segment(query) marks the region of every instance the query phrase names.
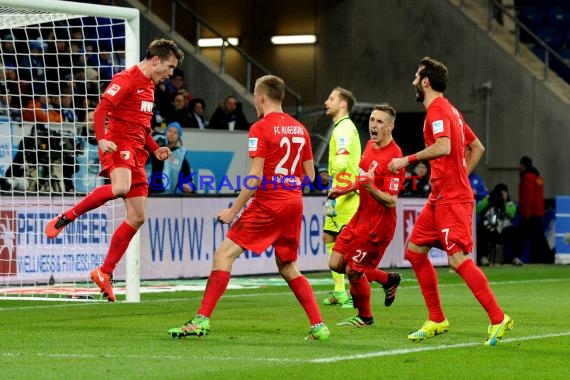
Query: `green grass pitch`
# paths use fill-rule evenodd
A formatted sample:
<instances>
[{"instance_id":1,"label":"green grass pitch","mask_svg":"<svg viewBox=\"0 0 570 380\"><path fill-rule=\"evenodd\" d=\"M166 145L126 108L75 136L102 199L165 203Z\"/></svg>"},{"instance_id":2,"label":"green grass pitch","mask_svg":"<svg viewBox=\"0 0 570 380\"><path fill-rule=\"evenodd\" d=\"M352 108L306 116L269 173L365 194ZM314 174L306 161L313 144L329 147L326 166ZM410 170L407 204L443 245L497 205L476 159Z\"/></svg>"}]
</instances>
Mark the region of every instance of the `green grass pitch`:
<instances>
[{"instance_id":1,"label":"green grass pitch","mask_svg":"<svg viewBox=\"0 0 570 380\"><path fill-rule=\"evenodd\" d=\"M422 342L414 343L407 340L407 334L421 326L427 314L415 277L410 270L398 270L404 277L394 304L389 309L383 306L383 290L373 283L373 311L376 322L375 326L359 329L335 324L353 314L353 310L322 306L321 311L334 336L330 342L307 342L308 321L286 284L242 290L227 290L211 319L211 333L205 338L191 337L173 340L167 333L168 328L185 323L197 310L203 292L184 292L143 294L141 303L76 303L0 300L0 372L3 379L326 379L570 379L570 266L528 265L520 268L508 266L484 269L500 304L515 321L515 327L496 348L484 347L488 322L486 315L458 275L445 268L438 268L443 308L451 325L450 333ZM308 274L320 304L332 285L323 285L329 273Z\"/></svg>"}]
</instances>

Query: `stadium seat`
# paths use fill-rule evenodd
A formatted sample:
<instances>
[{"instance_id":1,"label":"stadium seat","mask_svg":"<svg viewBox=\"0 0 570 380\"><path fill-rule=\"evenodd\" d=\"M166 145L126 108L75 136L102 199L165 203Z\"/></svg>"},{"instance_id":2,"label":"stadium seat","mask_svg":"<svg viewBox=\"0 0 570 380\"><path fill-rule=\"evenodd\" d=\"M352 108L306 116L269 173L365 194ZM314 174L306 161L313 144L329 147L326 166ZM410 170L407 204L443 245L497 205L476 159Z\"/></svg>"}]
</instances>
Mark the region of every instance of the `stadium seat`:
<instances>
[{"instance_id":1,"label":"stadium seat","mask_svg":"<svg viewBox=\"0 0 570 380\"><path fill-rule=\"evenodd\" d=\"M518 14L518 18L521 23L534 32L543 26L546 14L545 8L536 7L538 6L525 5L520 7ZM521 30L521 42L525 43L534 42L532 38L523 30Z\"/></svg>"},{"instance_id":2,"label":"stadium seat","mask_svg":"<svg viewBox=\"0 0 570 380\"><path fill-rule=\"evenodd\" d=\"M528 5L528 6L521 7L518 14L518 18L522 23L533 31L543 26L546 14L545 9L540 7Z\"/></svg>"},{"instance_id":3,"label":"stadium seat","mask_svg":"<svg viewBox=\"0 0 570 380\"><path fill-rule=\"evenodd\" d=\"M536 31L537 36L542 39L545 43L553 49L556 50L560 49L562 46L563 36L557 32L554 28L547 27L545 28L541 28Z\"/></svg>"},{"instance_id":4,"label":"stadium seat","mask_svg":"<svg viewBox=\"0 0 570 380\"><path fill-rule=\"evenodd\" d=\"M546 18L546 22L549 28L553 28L559 35L564 36L570 28L570 10L567 10L563 7L554 7L549 10Z\"/></svg>"}]
</instances>

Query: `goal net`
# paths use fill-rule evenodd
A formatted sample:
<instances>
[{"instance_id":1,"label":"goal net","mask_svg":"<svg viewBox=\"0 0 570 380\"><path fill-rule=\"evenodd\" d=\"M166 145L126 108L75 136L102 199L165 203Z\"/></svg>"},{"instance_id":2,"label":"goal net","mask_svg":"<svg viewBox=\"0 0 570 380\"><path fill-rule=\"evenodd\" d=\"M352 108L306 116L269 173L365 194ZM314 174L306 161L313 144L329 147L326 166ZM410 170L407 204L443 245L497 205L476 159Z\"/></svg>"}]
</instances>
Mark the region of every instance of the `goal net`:
<instances>
[{"instance_id":1,"label":"goal net","mask_svg":"<svg viewBox=\"0 0 570 380\"><path fill-rule=\"evenodd\" d=\"M102 92L108 84L113 74L139 61L138 31L139 17L138 10L66 1L44 0L0 0L0 298L66 300L101 300L98 288L89 280L89 272L104 261L112 233L124 215L124 208L114 201L79 218L55 239L47 239L43 231L48 221L77 202L87 193L100 184L97 145L89 120ZM122 264L115 274L115 279L134 281L135 294L129 300L138 301L138 293L137 260L132 251L128 255L134 266ZM120 294L126 287L119 282L116 293Z\"/></svg>"}]
</instances>

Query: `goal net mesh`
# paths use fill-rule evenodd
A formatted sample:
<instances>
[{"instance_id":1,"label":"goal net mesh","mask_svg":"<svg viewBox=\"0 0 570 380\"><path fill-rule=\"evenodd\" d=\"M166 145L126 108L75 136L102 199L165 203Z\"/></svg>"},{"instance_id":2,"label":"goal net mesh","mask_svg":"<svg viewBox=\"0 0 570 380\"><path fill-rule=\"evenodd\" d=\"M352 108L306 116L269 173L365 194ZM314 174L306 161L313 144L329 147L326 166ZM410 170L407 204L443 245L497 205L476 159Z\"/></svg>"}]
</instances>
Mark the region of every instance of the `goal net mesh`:
<instances>
[{"instance_id":1,"label":"goal net mesh","mask_svg":"<svg viewBox=\"0 0 570 380\"><path fill-rule=\"evenodd\" d=\"M125 68L125 19L86 15L77 10L77 3L70 3L70 13L15 7L0 6L0 297L69 300L101 299L98 289L89 279L89 272L104 260L111 236L124 214L117 200L80 217L55 239L48 239L43 232L48 221L80 200L84 195L103 182L98 176L99 166L96 141L89 120L103 90L108 84L113 74ZM114 279L125 280L124 264L117 268ZM117 294L123 288L118 283ZM101 7L99 14L107 7Z\"/></svg>"}]
</instances>

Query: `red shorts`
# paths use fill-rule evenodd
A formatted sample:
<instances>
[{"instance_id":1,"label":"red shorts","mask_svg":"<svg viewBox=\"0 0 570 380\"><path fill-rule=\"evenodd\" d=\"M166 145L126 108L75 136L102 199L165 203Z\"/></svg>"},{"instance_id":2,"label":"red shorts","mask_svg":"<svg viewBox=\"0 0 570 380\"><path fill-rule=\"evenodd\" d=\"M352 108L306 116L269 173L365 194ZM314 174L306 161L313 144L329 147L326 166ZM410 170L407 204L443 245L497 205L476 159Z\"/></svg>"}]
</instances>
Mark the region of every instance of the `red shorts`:
<instances>
[{"instance_id":1,"label":"red shorts","mask_svg":"<svg viewBox=\"0 0 570 380\"><path fill-rule=\"evenodd\" d=\"M445 250L449 256L460 251L471 254L473 246L472 230L473 208L474 206L472 202L465 202L461 203L435 204L427 203L422 210L414 225L409 241L416 245L434 247Z\"/></svg>"},{"instance_id":2,"label":"red shorts","mask_svg":"<svg viewBox=\"0 0 570 380\"><path fill-rule=\"evenodd\" d=\"M111 173L115 168L122 167L130 169L132 178L131 187L129 191L124 198L129 198L141 196L148 196L148 183L145 168L145 164L148 158L148 153L145 151L136 153L136 151L131 149L126 149L123 146L112 153L102 153L99 149L99 154L101 165L101 170L99 175L104 177L109 178Z\"/></svg>"},{"instance_id":3,"label":"red shorts","mask_svg":"<svg viewBox=\"0 0 570 380\"><path fill-rule=\"evenodd\" d=\"M232 225L226 236L240 246L259 255L272 244L278 257L281 262L293 262L297 260L300 238L303 209L302 199L297 203L290 203L270 204L258 201L254 198L241 215Z\"/></svg>"},{"instance_id":4,"label":"red shorts","mask_svg":"<svg viewBox=\"0 0 570 380\"><path fill-rule=\"evenodd\" d=\"M373 269L377 268L391 240L372 241L368 239L367 234L360 235L349 226L342 229L341 233L337 237L333 251L342 254L344 258L344 262L354 270L361 273L365 269Z\"/></svg>"}]
</instances>

